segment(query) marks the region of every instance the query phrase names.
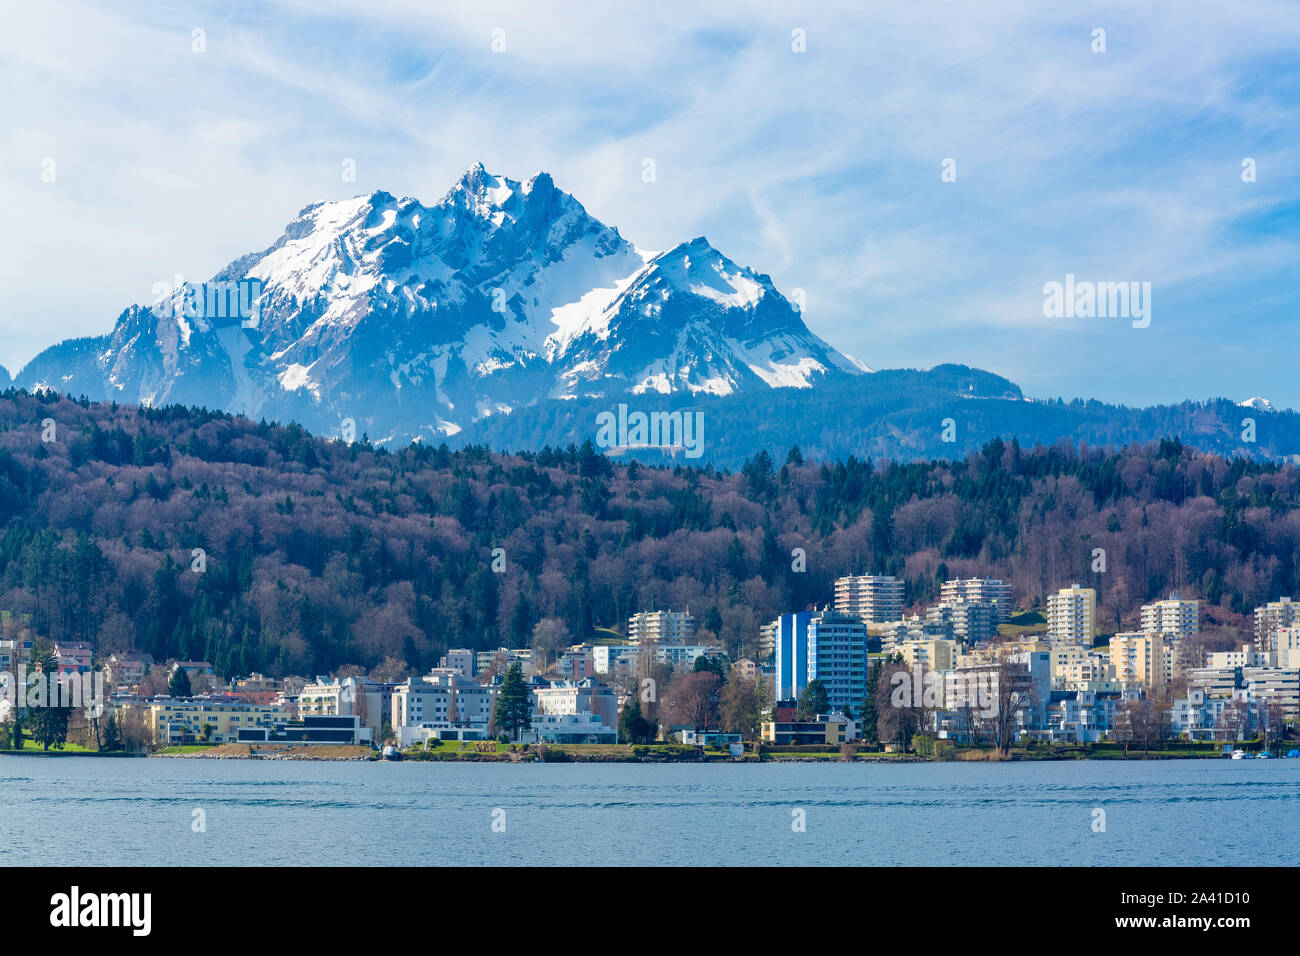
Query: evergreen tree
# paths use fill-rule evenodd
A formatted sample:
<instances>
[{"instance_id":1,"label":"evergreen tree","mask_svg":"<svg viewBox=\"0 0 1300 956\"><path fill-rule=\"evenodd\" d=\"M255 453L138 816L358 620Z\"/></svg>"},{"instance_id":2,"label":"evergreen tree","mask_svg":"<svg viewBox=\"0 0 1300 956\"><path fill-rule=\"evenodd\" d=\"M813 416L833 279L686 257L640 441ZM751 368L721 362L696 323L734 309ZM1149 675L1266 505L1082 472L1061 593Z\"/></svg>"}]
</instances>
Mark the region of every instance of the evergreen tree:
<instances>
[{"instance_id":1,"label":"evergreen tree","mask_svg":"<svg viewBox=\"0 0 1300 956\"><path fill-rule=\"evenodd\" d=\"M861 712L862 726L862 739L868 743L875 744L879 742L877 709L876 711L877 687L882 670L882 663L878 659L872 663L868 673L867 688L867 696L863 703Z\"/></svg>"},{"instance_id":2,"label":"evergreen tree","mask_svg":"<svg viewBox=\"0 0 1300 956\"><path fill-rule=\"evenodd\" d=\"M826 714L829 709L829 702L826 690L820 679L811 680L799 697L798 710L800 716L806 718L812 718L819 714Z\"/></svg>"},{"instance_id":3,"label":"evergreen tree","mask_svg":"<svg viewBox=\"0 0 1300 956\"><path fill-rule=\"evenodd\" d=\"M619 732L625 743L637 744L648 743L654 738L654 724L644 716L640 706L640 702L634 698L621 710L619 718Z\"/></svg>"},{"instance_id":4,"label":"evergreen tree","mask_svg":"<svg viewBox=\"0 0 1300 956\"><path fill-rule=\"evenodd\" d=\"M43 641L38 641L32 649L32 662L40 671L34 697L37 705L28 709L28 719L33 739L42 745L43 750L47 751L52 747L62 749L67 739L71 706L64 704L57 679L58 671L58 661L52 647Z\"/></svg>"},{"instance_id":5,"label":"evergreen tree","mask_svg":"<svg viewBox=\"0 0 1300 956\"><path fill-rule=\"evenodd\" d=\"M173 697L192 697L191 683L187 672L184 668L177 666L174 670L168 682L168 694Z\"/></svg>"},{"instance_id":6,"label":"evergreen tree","mask_svg":"<svg viewBox=\"0 0 1300 956\"><path fill-rule=\"evenodd\" d=\"M117 751L123 747L119 732L116 717L110 713L104 722L103 737L100 750L107 752Z\"/></svg>"},{"instance_id":7,"label":"evergreen tree","mask_svg":"<svg viewBox=\"0 0 1300 956\"><path fill-rule=\"evenodd\" d=\"M531 729L531 707L530 692L523 679L521 664L516 661L508 667L498 694L494 712L495 726L517 740L519 731Z\"/></svg>"}]
</instances>

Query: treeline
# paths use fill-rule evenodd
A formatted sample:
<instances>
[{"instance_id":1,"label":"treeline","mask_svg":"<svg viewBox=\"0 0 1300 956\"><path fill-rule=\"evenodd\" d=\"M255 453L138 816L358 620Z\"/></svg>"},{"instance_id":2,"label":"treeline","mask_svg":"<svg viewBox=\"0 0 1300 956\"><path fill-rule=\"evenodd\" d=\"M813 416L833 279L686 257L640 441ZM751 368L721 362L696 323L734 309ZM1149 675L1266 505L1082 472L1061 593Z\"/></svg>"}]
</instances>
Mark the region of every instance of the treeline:
<instances>
[{"instance_id":1,"label":"treeline","mask_svg":"<svg viewBox=\"0 0 1300 956\"><path fill-rule=\"evenodd\" d=\"M1022 606L1036 605L1053 589L1075 582L1098 587L1103 627L1111 631L1135 624L1140 604L1175 589L1208 602L1210 619L1240 625L1256 603L1296 592L1300 525L1297 468L1196 453L1174 439L1112 453L1062 446L1028 448L995 439L962 460L910 463L806 460L798 449L753 455L738 471L614 463L587 444L509 455L415 445L395 452L316 438L294 425L273 425L199 409L119 406L0 391L0 609L31 615L34 631L52 640L91 640L101 654L135 648L161 659L208 659L222 673L314 674L349 664L371 667L390 658L425 669L450 647L525 646L542 618L561 618L578 640L643 608L689 608L732 657L753 653L760 625L784 612L830 601L836 576L858 572L898 573L914 608L934 600L945 577L991 574L1009 579ZM1105 572L1093 573L1098 548L1105 554Z\"/></svg>"}]
</instances>

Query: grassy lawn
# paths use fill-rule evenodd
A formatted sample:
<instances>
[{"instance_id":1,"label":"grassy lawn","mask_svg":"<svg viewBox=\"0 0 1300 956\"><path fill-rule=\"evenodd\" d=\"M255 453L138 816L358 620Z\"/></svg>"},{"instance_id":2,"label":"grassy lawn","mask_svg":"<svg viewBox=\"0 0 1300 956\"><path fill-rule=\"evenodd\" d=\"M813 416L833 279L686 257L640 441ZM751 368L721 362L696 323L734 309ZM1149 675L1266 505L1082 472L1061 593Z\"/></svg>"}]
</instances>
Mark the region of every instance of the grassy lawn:
<instances>
[{"instance_id":1,"label":"grassy lawn","mask_svg":"<svg viewBox=\"0 0 1300 956\"><path fill-rule=\"evenodd\" d=\"M433 741L428 749L430 753L479 752L478 748L492 742L495 750L483 752L500 753L508 753L511 745L498 742L474 741L461 742L457 741ZM422 744L407 749L417 753L426 749ZM519 745L521 749L523 745Z\"/></svg>"},{"instance_id":2,"label":"grassy lawn","mask_svg":"<svg viewBox=\"0 0 1300 956\"><path fill-rule=\"evenodd\" d=\"M593 627L590 639L591 643L599 645L622 645L628 643L625 637L618 632L610 628L602 627Z\"/></svg>"},{"instance_id":3,"label":"grassy lawn","mask_svg":"<svg viewBox=\"0 0 1300 956\"><path fill-rule=\"evenodd\" d=\"M1041 633L1046 630L1047 618L1041 611L1032 610L1011 616L1008 622L999 625L998 632L1000 636L1015 637L1033 633Z\"/></svg>"},{"instance_id":4,"label":"grassy lawn","mask_svg":"<svg viewBox=\"0 0 1300 956\"><path fill-rule=\"evenodd\" d=\"M176 745L168 746L159 752L166 754L186 754L204 751L211 749L214 745L210 744L197 744L193 745Z\"/></svg>"},{"instance_id":5,"label":"grassy lawn","mask_svg":"<svg viewBox=\"0 0 1300 956\"><path fill-rule=\"evenodd\" d=\"M18 751L9 750L6 752L21 752L25 753L40 752L44 751L42 745L30 739L24 739L22 750ZM93 748L89 748L73 743L68 743L63 746L61 752L68 753L93 753L98 752ZM59 748L51 747L51 752L54 752Z\"/></svg>"}]
</instances>

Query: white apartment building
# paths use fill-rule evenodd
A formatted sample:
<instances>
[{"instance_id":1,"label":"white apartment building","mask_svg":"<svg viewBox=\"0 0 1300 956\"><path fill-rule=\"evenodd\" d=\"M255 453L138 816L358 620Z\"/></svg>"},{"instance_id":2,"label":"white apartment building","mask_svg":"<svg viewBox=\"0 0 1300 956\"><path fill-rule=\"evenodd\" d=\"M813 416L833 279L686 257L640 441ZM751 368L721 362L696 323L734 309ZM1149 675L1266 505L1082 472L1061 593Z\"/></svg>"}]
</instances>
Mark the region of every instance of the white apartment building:
<instances>
[{"instance_id":1,"label":"white apartment building","mask_svg":"<svg viewBox=\"0 0 1300 956\"><path fill-rule=\"evenodd\" d=\"M779 619L760 626L757 653L758 661L770 661L774 656L780 623Z\"/></svg>"},{"instance_id":2,"label":"white apartment building","mask_svg":"<svg viewBox=\"0 0 1300 956\"><path fill-rule=\"evenodd\" d=\"M1170 598L1141 606L1141 627L1144 632L1165 634L1181 640L1196 635L1199 631L1199 602L1195 600L1183 600L1173 593Z\"/></svg>"},{"instance_id":3,"label":"white apartment building","mask_svg":"<svg viewBox=\"0 0 1300 956\"><path fill-rule=\"evenodd\" d=\"M712 649L707 646L695 644L649 644L643 647L639 645L594 645L591 650L594 672L599 675L608 675L620 668L627 668L634 676L638 671L641 656L644 652L657 664L664 664L674 668L693 667L697 658L710 654Z\"/></svg>"},{"instance_id":4,"label":"white apartment building","mask_svg":"<svg viewBox=\"0 0 1300 956\"><path fill-rule=\"evenodd\" d=\"M628 638L631 643L688 644L694 640L696 629L696 621L689 613L669 610L665 611L656 610L635 613L628 620Z\"/></svg>"},{"instance_id":5,"label":"white apartment building","mask_svg":"<svg viewBox=\"0 0 1300 956\"><path fill-rule=\"evenodd\" d=\"M502 647L495 650L482 651L476 652L475 675L486 674L495 667L497 673L504 674L508 667L515 663L520 663L522 674L526 680L533 675L532 653L530 648L514 649Z\"/></svg>"},{"instance_id":6,"label":"white apartment building","mask_svg":"<svg viewBox=\"0 0 1300 956\"><path fill-rule=\"evenodd\" d=\"M1291 669L1300 668L1300 624L1280 629L1274 632L1272 649L1258 655L1265 659L1260 663L1267 663L1273 666Z\"/></svg>"},{"instance_id":7,"label":"white apartment building","mask_svg":"<svg viewBox=\"0 0 1300 956\"><path fill-rule=\"evenodd\" d=\"M392 695L392 727L402 747L431 738L480 739L486 737L491 723L496 688L461 676L457 671L448 668L436 670L422 678L411 678L396 687ZM462 734L463 730L476 731L472 734Z\"/></svg>"},{"instance_id":8,"label":"white apartment building","mask_svg":"<svg viewBox=\"0 0 1300 956\"><path fill-rule=\"evenodd\" d=\"M1000 623L1009 620L1013 610L1011 585L1001 580L982 578L947 580L941 587L941 602L946 603L965 602L994 604L997 609L997 618Z\"/></svg>"},{"instance_id":9,"label":"white apartment building","mask_svg":"<svg viewBox=\"0 0 1300 956\"><path fill-rule=\"evenodd\" d=\"M456 671L466 678L475 676L477 669L478 657L477 652L471 649L449 649L442 658L440 664L442 668Z\"/></svg>"},{"instance_id":10,"label":"white apartment building","mask_svg":"<svg viewBox=\"0 0 1300 956\"><path fill-rule=\"evenodd\" d=\"M1262 653L1267 654L1276 650L1276 632L1280 629L1289 628L1300 624L1300 603L1295 602L1289 597L1281 597L1278 601L1270 602L1256 608L1254 612L1255 647Z\"/></svg>"},{"instance_id":11,"label":"white apartment building","mask_svg":"<svg viewBox=\"0 0 1300 956\"><path fill-rule=\"evenodd\" d=\"M902 644L914 641L921 641L941 639L951 639L954 635L952 620L943 620L923 619L918 614L885 624L882 630L881 649L887 656L892 656Z\"/></svg>"},{"instance_id":12,"label":"white apartment building","mask_svg":"<svg viewBox=\"0 0 1300 956\"><path fill-rule=\"evenodd\" d=\"M1056 642L1078 643L1091 646L1096 630L1096 593L1095 589L1082 587L1073 583L1070 587L1061 589L1049 597L1047 603L1049 640Z\"/></svg>"},{"instance_id":13,"label":"white apartment building","mask_svg":"<svg viewBox=\"0 0 1300 956\"><path fill-rule=\"evenodd\" d=\"M589 714L595 714L605 726L617 729L618 719L618 699L609 687L590 678L579 681L554 681L547 685L533 688L534 714L558 717Z\"/></svg>"},{"instance_id":14,"label":"white apartment building","mask_svg":"<svg viewBox=\"0 0 1300 956\"><path fill-rule=\"evenodd\" d=\"M931 623L949 623L955 638L968 646L994 639L998 634L999 610L993 603L957 600L942 602L928 610L925 618Z\"/></svg>"},{"instance_id":15,"label":"white apartment building","mask_svg":"<svg viewBox=\"0 0 1300 956\"><path fill-rule=\"evenodd\" d=\"M1249 646L1239 651L1210 652L1206 656L1206 667L1210 669L1232 669L1266 663L1258 659L1259 655Z\"/></svg>"},{"instance_id":16,"label":"white apartment building","mask_svg":"<svg viewBox=\"0 0 1300 956\"><path fill-rule=\"evenodd\" d=\"M902 616L904 605L904 582L893 575L867 575L842 576L835 583L834 610L840 613L854 616L869 624L881 624L899 620Z\"/></svg>"},{"instance_id":17,"label":"white apartment building","mask_svg":"<svg viewBox=\"0 0 1300 956\"><path fill-rule=\"evenodd\" d=\"M1252 698L1263 703L1275 700L1280 706L1282 713L1287 721L1295 721L1300 714L1300 670L1271 667L1247 667L1242 670L1243 684Z\"/></svg>"}]
</instances>

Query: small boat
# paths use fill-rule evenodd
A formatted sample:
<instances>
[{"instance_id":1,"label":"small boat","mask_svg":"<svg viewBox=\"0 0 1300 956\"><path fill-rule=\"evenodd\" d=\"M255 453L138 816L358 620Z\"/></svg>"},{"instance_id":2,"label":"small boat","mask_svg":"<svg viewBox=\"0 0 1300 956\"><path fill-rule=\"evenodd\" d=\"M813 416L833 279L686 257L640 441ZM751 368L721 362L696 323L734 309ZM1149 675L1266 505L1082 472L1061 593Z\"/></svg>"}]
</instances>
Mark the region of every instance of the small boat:
<instances>
[{"instance_id":1,"label":"small boat","mask_svg":"<svg viewBox=\"0 0 1300 956\"><path fill-rule=\"evenodd\" d=\"M1248 755L1244 750L1236 749L1231 752L1231 759L1236 760L1247 759Z\"/></svg>"},{"instance_id":2,"label":"small boat","mask_svg":"<svg viewBox=\"0 0 1300 956\"><path fill-rule=\"evenodd\" d=\"M1271 755L1266 751L1262 751L1256 755L1256 759L1271 759Z\"/></svg>"}]
</instances>

